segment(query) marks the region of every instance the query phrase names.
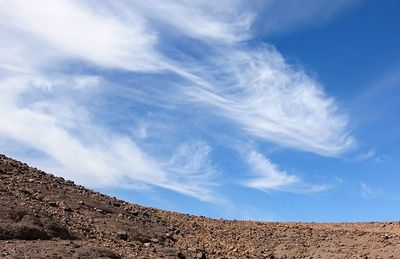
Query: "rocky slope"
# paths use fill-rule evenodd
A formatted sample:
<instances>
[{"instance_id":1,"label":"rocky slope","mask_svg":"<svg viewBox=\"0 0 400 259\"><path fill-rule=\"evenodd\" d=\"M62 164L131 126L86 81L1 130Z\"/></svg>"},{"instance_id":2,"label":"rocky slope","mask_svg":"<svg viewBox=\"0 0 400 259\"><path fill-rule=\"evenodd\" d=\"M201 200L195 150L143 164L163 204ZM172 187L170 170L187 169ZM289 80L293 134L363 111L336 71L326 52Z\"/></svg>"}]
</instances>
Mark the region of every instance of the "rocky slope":
<instances>
[{"instance_id":1,"label":"rocky slope","mask_svg":"<svg viewBox=\"0 0 400 259\"><path fill-rule=\"evenodd\" d=\"M218 220L193 216L149 208L130 203L89 190L74 183L30 167L25 164L0 155L0 257L9 258L166 258L400 258L400 222L336 224L259 222Z\"/></svg>"}]
</instances>

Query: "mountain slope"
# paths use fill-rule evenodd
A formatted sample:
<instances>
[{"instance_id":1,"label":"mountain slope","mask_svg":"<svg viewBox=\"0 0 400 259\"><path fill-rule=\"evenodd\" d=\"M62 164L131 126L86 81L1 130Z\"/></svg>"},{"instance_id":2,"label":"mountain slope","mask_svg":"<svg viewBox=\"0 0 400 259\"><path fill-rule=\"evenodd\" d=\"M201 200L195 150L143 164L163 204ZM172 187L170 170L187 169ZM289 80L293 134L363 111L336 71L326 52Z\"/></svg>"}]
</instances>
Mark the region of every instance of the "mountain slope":
<instances>
[{"instance_id":1,"label":"mountain slope","mask_svg":"<svg viewBox=\"0 0 400 259\"><path fill-rule=\"evenodd\" d=\"M286 223L218 220L188 215L148 208L130 203L92 191L71 182L30 167L0 154L0 257L20 258L25 257L82 258L233 258L349 258L353 257L374 258L395 258L400 256L400 222L323 224L319 223Z\"/></svg>"}]
</instances>

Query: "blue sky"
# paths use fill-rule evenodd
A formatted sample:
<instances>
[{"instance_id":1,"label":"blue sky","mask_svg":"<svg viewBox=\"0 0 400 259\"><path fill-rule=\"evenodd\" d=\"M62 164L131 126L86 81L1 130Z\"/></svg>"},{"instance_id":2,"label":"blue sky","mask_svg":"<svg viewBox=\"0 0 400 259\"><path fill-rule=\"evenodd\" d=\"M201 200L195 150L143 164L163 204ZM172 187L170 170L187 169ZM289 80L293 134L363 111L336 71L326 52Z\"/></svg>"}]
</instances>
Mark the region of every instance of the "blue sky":
<instances>
[{"instance_id":1,"label":"blue sky","mask_svg":"<svg viewBox=\"0 0 400 259\"><path fill-rule=\"evenodd\" d=\"M399 189L400 101L400 22L398 1L304 1L226 1L215 3L204 1L85 1L49 0L35 1L3 0L0 16L0 152L97 190L140 204L175 211L218 218L284 221L357 221L398 220L400 193Z\"/></svg>"}]
</instances>

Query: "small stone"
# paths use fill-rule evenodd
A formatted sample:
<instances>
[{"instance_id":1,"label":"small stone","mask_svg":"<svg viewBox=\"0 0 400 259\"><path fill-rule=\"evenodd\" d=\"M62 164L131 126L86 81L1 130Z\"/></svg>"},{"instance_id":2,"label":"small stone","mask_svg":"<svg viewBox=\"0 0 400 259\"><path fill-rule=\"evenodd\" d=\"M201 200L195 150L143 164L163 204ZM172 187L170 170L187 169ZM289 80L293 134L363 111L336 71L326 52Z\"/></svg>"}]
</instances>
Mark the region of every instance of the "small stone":
<instances>
[{"instance_id":1,"label":"small stone","mask_svg":"<svg viewBox=\"0 0 400 259\"><path fill-rule=\"evenodd\" d=\"M153 238L149 240L153 243L158 243L159 241L159 239L155 238Z\"/></svg>"},{"instance_id":2,"label":"small stone","mask_svg":"<svg viewBox=\"0 0 400 259\"><path fill-rule=\"evenodd\" d=\"M125 231L118 231L117 234L117 236L119 239L126 240L128 239L128 233Z\"/></svg>"},{"instance_id":3,"label":"small stone","mask_svg":"<svg viewBox=\"0 0 400 259\"><path fill-rule=\"evenodd\" d=\"M199 259L206 259L206 254L204 252L200 252L196 254L196 258Z\"/></svg>"},{"instance_id":4,"label":"small stone","mask_svg":"<svg viewBox=\"0 0 400 259\"><path fill-rule=\"evenodd\" d=\"M138 240L133 240L130 244L133 246L142 246L142 242L141 242Z\"/></svg>"},{"instance_id":5,"label":"small stone","mask_svg":"<svg viewBox=\"0 0 400 259\"><path fill-rule=\"evenodd\" d=\"M29 195L31 195L31 192L29 190L22 188L21 188L18 190L22 193Z\"/></svg>"},{"instance_id":6,"label":"small stone","mask_svg":"<svg viewBox=\"0 0 400 259\"><path fill-rule=\"evenodd\" d=\"M72 212L73 210L69 207L64 207L63 210L67 212Z\"/></svg>"},{"instance_id":7,"label":"small stone","mask_svg":"<svg viewBox=\"0 0 400 259\"><path fill-rule=\"evenodd\" d=\"M82 201L82 200L77 203L80 205L84 205L85 204L84 201Z\"/></svg>"},{"instance_id":8,"label":"small stone","mask_svg":"<svg viewBox=\"0 0 400 259\"><path fill-rule=\"evenodd\" d=\"M71 212L73 211L65 202L61 202L57 205L65 211L67 212Z\"/></svg>"},{"instance_id":9,"label":"small stone","mask_svg":"<svg viewBox=\"0 0 400 259\"><path fill-rule=\"evenodd\" d=\"M391 237L387 234L385 234L384 237L385 240L389 239Z\"/></svg>"},{"instance_id":10,"label":"small stone","mask_svg":"<svg viewBox=\"0 0 400 259\"><path fill-rule=\"evenodd\" d=\"M186 257L182 252L178 252L177 257L180 259L186 259Z\"/></svg>"},{"instance_id":11,"label":"small stone","mask_svg":"<svg viewBox=\"0 0 400 259\"><path fill-rule=\"evenodd\" d=\"M58 202L54 202L53 200L53 202L49 202L49 206L53 207L57 207L58 206Z\"/></svg>"}]
</instances>

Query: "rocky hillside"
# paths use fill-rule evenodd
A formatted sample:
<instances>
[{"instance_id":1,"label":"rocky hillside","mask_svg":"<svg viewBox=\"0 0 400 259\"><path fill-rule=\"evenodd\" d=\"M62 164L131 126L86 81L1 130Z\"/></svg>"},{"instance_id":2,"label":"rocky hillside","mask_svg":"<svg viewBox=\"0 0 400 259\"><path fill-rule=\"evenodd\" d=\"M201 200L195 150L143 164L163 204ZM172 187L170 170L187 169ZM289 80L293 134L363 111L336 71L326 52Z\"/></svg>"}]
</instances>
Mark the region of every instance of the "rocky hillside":
<instances>
[{"instance_id":1,"label":"rocky hillside","mask_svg":"<svg viewBox=\"0 0 400 259\"><path fill-rule=\"evenodd\" d=\"M9 258L182 258L400 258L400 222L336 224L260 222L218 220L181 214L149 208L130 203L89 190L72 182L30 167L28 165L0 155L0 257Z\"/></svg>"}]
</instances>

